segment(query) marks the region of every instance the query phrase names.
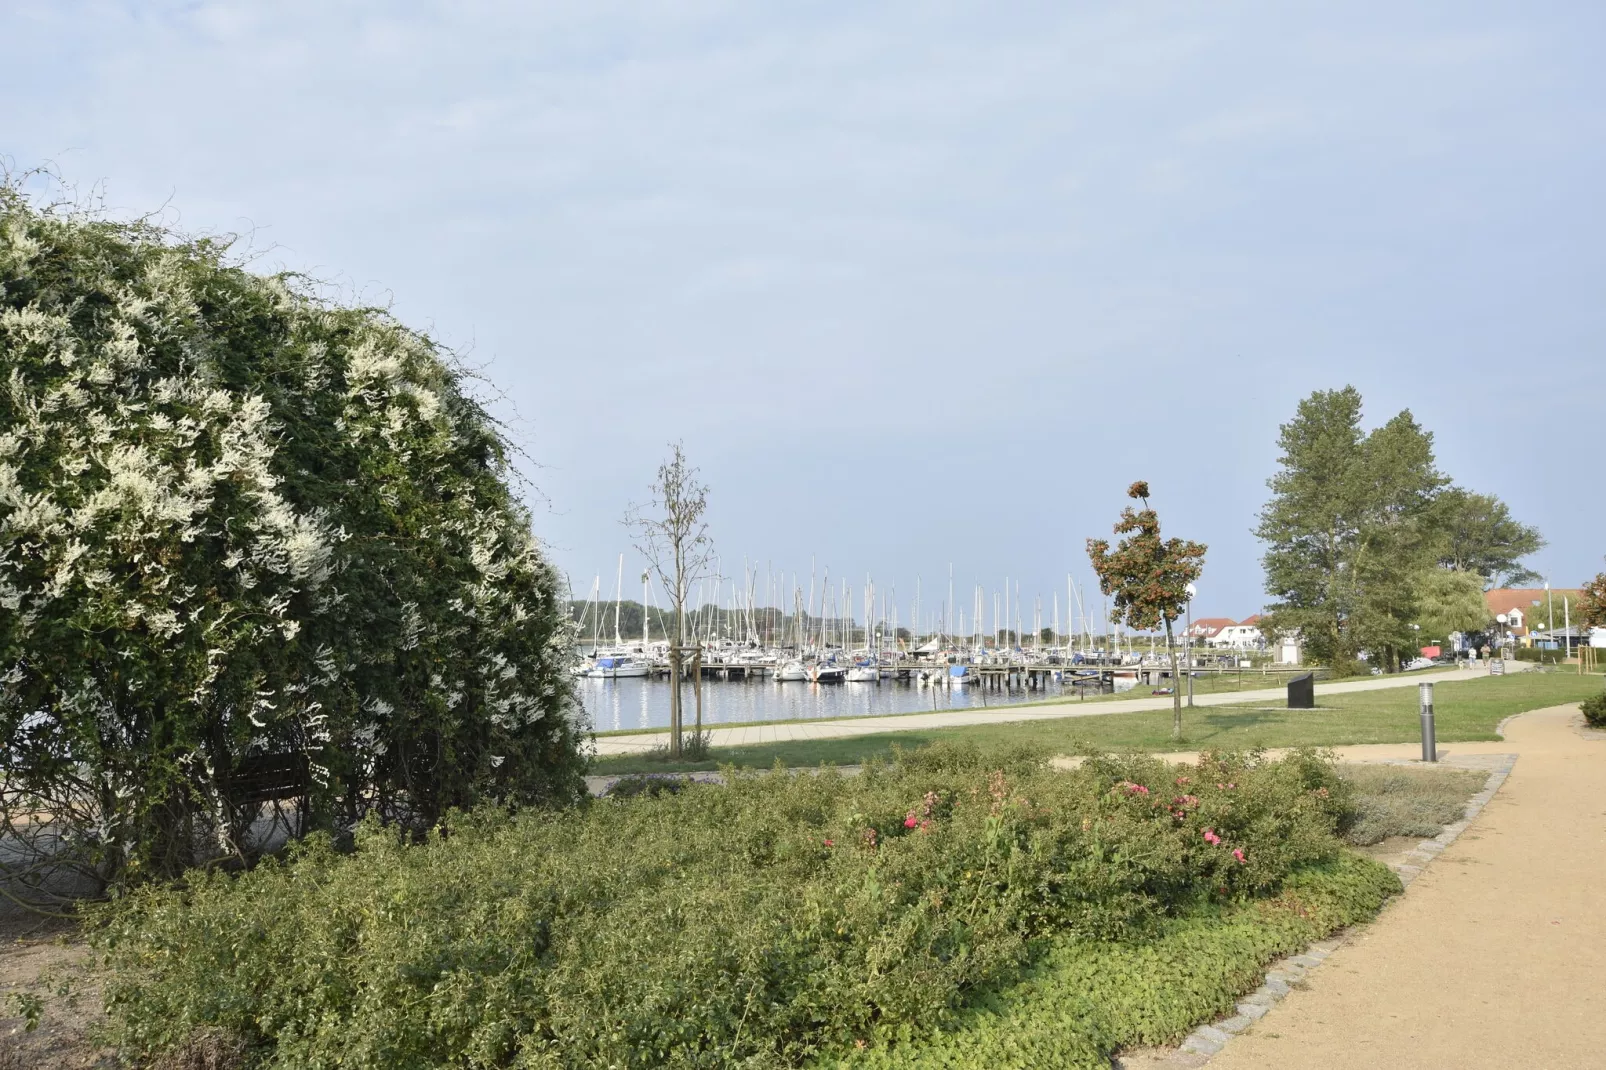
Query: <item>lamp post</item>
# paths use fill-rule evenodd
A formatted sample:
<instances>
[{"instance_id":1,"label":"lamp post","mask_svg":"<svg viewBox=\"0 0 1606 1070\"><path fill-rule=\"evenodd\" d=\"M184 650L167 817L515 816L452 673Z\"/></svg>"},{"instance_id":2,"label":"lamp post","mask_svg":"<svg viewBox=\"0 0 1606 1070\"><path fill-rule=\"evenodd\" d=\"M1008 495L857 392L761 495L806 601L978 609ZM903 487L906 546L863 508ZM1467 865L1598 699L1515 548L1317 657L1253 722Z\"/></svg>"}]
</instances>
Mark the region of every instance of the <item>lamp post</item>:
<instances>
[{"instance_id":1,"label":"lamp post","mask_svg":"<svg viewBox=\"0 0 1606 1070\"><path fill-rule=\"evenodd\" d=\"M1555 641L1553 594L1548 578L1545 583L1547 606L1547 638L1553 645Z\"/></svg>"},{"instance_id":2,"label":"lamp post","mask_svg":"<svg viewBox=\"0 0 1606 1070\"><path fill-rule=\"evenodd\" d=\"M1422 762L1433 763L1437 761L1433 694L1434 684L1430 681L1425 681L1419 684L1419 692Z\"/></svg>"},{"instance_id":3,"label":"lamp post","mask_svg":"<svg viewBox=\"0 0 1606 1070\"><path fill-rule=\"evenodd\" d=\"M1185 589L1188 599L1186 606L1187 622L1185 633L1185 650L1187 661L1187 705L1193 708L1194 702L1191 648L1193 635L1191 629L1191 603L1197 592L1196 586L1191 582L1186 585Z\"/></svg>"}]
</instances>

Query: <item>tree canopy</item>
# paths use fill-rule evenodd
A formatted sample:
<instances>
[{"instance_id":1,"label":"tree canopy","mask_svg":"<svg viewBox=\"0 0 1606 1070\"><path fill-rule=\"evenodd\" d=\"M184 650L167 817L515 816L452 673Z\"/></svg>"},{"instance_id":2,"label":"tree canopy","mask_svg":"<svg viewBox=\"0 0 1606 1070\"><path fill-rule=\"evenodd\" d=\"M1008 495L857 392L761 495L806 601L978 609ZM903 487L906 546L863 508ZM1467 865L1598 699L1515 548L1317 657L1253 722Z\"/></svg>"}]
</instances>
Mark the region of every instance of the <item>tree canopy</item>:
<instances>
[{"instance_id":1,"label":"tree canopy","mask_svg":"<svg viewBox=\"0 0 1606 1070\"><path fill-rule=\"evenodd\" d=\"M1424 642L1447 641L1452 634L1479 632L1488 624L1490 615L1484 596L1482 580L1476 573L1444 568L1430 568L1417 573L1414 578L1415 622L1421 630L1417 633Z\"/></svg>"},{"instance_id":2,"label":"tree canopy","mask_svg":"<svg viewBox=\"0 0 1606 1070\"><path fill-rule=\"evenodd\" d=\"M1494 586L1511 587L1535 582L1542 577L1521 564L1521 559L1543 548L1545 542L1536 529L1519 523L1511 515L1507 505L1494 496L1475 493L1456 487L1449 487L1440 494L1435 503L1432 521L1440 536L1440 564L1444 567L1473 573L1481 577L1486 588Z\"/></svg>"},{"instance_id":3,"label":"tree canopy","mask_svg":"<svg viewBox=\"0 0 1606 1070\"><path fill-rule=\"evenodd\" d=\"M1585 585L1575 609L1575 622L1582 627L1606 627L1606 572L1601 572Z\"/></svg>"},{"instance_id":4,"label":"tree canopy","mask_svg":"<svg viewBox=\"0 0 1606 1070\"><path fill-rule=\"evenodd\" d=\"M379 309L341 307L295 276L258 277L231 260L227 241L186 239L147 222L116 222L34 203L14 185L0 185L0 757L6 770L3 813L13 833L39 811L53 816L48 864L73 863L98 882L131 869L171 874L203 852L242 853L259 810L262 769L275 770L303 828L347 826L368 811L418 827L484 797L516 802L574 799L581 790L583 721L563 671L572 633L554 575L510 486L509 452L494 423L465 390L448 352Z\"/></svg>"},{"instance_id":5,"label":"tree canopy","mask_svg":"<svg viewBox=\"0 0 1606 1070\"><path fill-rule=\"evenodd\" d=\"M1273 495L1261 512L1257 534L1268 546L1263 558L1267 592L1275 599L1262 626L1269 632L1299 632L1314 658L1338 662L1366 653L1382 666L1393 668L1418 644L1424 630L1436 630L1453 618L1461 632L1474 629L1470 582L1480 589L1497 582L1530 576L1519 560L1544 544L1537 532L1515 521L1499 499L1454 487L1437 466L1432 436L1405 410L1370 432L1362 429L1362 398L1352 386L1316 392L1300 402L1293 419L1279 429L1279 470L1268 482Z\"/></svg>"}]
</instances>

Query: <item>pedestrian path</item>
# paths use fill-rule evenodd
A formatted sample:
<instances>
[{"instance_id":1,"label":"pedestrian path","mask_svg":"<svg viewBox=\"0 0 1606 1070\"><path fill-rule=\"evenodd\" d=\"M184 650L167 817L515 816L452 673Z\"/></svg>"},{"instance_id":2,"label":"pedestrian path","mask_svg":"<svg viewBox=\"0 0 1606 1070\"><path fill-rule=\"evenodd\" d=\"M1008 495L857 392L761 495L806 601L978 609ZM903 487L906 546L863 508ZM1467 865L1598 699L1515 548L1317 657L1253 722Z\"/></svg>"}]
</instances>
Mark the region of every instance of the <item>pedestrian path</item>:
<instances>
[{"instance_id":1,"label":"pedestrian path","mask_svg":"<svg viewBox=\"0 0 1606 1070\"><path fill-rule=\"evenodd\" d=\"M967 708L913 714L736 726L710 729L711 745L718 748L868 735L886 732L927 730L947 727L1094 716L1168 709L1172 706L1171 696L1147 696L1135 699L1088 702L1070 701L1004 708ZM1438 682L1477 679L1488 675L1485 669L1466 669L1429 675L1401 674L1318 686L1318 695L1365 691L1414 686L1426 678ZM596 741L598 757L642 753L663 745L668 733L659 731L597 737ZM1254 702L1282 704L1286 699L1285 689L1277 687L1196 696L1196 706L1210 706Z\"/></svg>"},{"instance_id":2,"label":"pedestrian path","mask_svg":"<svg viewBox=\"0 0 1606 1070\"><path fill-rule=\"evenodd\" d=\"M1210 1070L1309 1070L1371 1066L1403 1070L1503 1070L1520 1067L1566 1070L1606 1067L1606 872L1606 733L1584 730L1576 704L1524 714L1508 722L1502 742L1452 744L1444 749L1458 755L1516 753L1510 777L1477 818L1376 921L1357 930L1278 1005L1208 1061ZM1412 756L1411 747L1389 746L1339 748L1350 761Z\"/></svg>"}]
</instances>

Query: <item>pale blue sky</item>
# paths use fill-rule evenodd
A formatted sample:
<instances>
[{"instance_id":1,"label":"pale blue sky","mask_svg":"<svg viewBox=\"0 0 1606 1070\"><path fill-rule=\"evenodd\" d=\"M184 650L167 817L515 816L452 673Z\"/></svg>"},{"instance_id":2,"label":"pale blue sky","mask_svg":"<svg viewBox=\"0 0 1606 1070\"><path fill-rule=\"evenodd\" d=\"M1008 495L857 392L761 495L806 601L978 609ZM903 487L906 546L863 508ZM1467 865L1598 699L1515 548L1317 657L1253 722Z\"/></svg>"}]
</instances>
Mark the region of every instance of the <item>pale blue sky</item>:
<instances>
[{"instance_id":1,"label":"pale blue sky","mask_svg":"<svg viewBox=\"0 0 1606 1070\"><path fill-rule=\"evenodd\" d=\"M85 3L12 1L0 8L0 151L21 167L48 162L129 213L162 206L187 229L251 231L263 266L308 270L394 308L487 365L536 467L537 527L582 594L600 571L610 592L626 502L641 496L667 440L681 436L713 489L713 531L733 575L744 557L805 573L812 557L857 582L870 572L906 606L919 573L933 608L951 560L966 609L971 583L1062 593L1067 569L1090 585L1083 540L1108 531L1131 479L1149 478L1168 529L1212 545L1198 612L1243 617L1262 604L1259 546L1250 534L1274 464L1276 427L1310 389L1356 384L1375 422L1407 406L1436 434L1442 467L1465 486L1499 494L1552 542L1533 564L1569 585L1600 569L1606 548L1601 362L1606 6L1587 3L1106 4L816 3ZM1580 491L1563 470L1568 453L1585 459Z\"/></svg>"}]
</instances>

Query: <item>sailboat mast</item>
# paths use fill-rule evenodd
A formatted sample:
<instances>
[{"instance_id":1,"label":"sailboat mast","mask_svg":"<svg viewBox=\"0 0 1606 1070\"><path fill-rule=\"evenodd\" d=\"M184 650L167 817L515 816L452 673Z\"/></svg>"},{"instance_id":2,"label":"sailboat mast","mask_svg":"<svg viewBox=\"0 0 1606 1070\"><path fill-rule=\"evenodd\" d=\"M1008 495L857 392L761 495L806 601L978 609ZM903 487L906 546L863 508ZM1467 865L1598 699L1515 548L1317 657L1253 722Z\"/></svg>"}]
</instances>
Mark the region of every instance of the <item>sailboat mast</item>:
<instances>
[{"instance_id":1,"label":"sailboat mast","mask_svg":"<svg viewBox=\"0 0 1606 1070\"><path fill-rule=\"evenodd\" d=\"M624 646L624 641L619 634L619 603L624 599L625 591L625 554L619 554L619 578L613 582L613 646Z\"/></svg>"}]
</instances>

